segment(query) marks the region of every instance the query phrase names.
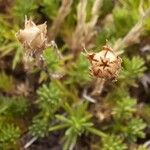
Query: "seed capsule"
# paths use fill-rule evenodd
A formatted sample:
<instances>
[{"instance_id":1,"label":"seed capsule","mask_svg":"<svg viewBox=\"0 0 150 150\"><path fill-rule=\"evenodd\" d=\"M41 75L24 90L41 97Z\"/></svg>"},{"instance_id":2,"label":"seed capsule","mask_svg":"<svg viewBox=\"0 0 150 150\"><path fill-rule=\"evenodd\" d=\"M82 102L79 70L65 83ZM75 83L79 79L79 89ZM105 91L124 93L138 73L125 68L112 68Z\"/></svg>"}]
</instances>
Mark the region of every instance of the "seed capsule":
<instances>
[{"instance_id":1,"label":"seed capsule","mask_svg":"<svg viewBox=\"0 0 150 150\"><path fill-rule=\"evenodd\" d=\"M45 23L38 25L36 25L30 18L29 20L25 19L25 28L18 31L18 34L17 32L16 36L20 42L24 47L29 55L37 54L41 54L43 50L47 47L47 27L46 23Z\"/></svg>"},{"instance_id":2,"label":"seed capsule","mask_svg":"<svg viewBox=\"0 0 150 150\"><path fill-rule=\"evenodd\" d=\"M91 65L90 70L90 74L98 78L101 78L113 80L117 78L119 73L121 69L121 65L122 59L114 53L113 49L111 48L106 45L107 46L103 46L102 51L101 51L97 53L87 53L87 57L89 60Z\"/></svg>"}]
</instances>

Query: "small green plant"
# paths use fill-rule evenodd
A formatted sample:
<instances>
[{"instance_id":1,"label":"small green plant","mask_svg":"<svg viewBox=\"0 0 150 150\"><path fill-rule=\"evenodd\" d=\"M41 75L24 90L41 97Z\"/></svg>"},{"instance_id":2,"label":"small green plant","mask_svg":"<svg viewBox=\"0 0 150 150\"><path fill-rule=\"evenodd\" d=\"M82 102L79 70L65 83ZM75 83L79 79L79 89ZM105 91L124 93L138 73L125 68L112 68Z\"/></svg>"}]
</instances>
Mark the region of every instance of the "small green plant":
<instances>
[{"instance_id":1,"label":"small green plant","mask_svg":"<svg viewBox=\"0 0 150 150\"><path fill-rule=\"evenodd\" d=\"M43 54L44 60L45 58L46 65L50 72L55 72L61 68L62 61L61 63L61 61L57 55L56 51L53 50L53 48L49 48L45 50Z\"/></svg>"},{"instance_id":2,"label":"small green plant","mask_svg":"<svg viewBox=\"0 0 150 150\"><path fill-rule=\"evenodd\" d=\"M19 127L17 127L12 124L0 123L0 147L3 147L5 149L7 146L7 144L16 144L16 141L19 139L20 135L20 131Z\"/></svg>"},{"instance_id":3,"label":"small green plant","mask_svg":"<svg viewBox=\"0 0 150 150\"><path fill-rule=\"evenodd\" d=\"M3 119L4 116L9 117L7 116L12 117L18 117L22 116L27 112L29 105L26 98L22 97L14 97L12 98L8 97L0 96L0 106L1 108L0 113L0 117L2 117Z\"/></svg>"},{"instance_id":4,"label":"small green plant","mask_svg":"<svg viewBox=\"0 0 150 150\"><path fill-rule=\"evenodd\" d=\"M42 9L44 10L42 10L44 14L49 18L47 19L53 20L54 18L57 14L58 8L59 8L60 0L54 1L56 0L50 0L52 1L46 0L42 0L42 4L44 8Z\"/></svg>"},{"instance_id":5,"label":"small green plant","mask_svg":"<svg viewBox=\"0 0 150 150\"><path fill-rule=\"evenodd\" d=\"M110 0L12 0L0 0L0 150L19 150L26 146L30 149L55 149L71 150L75 149L102 150L146 150L149 134L150 113L149 96L150 48L149 44L150 26L150 0L120 0L116 1ZM86 47L88 51L82 55L83 47ZM105 43L107 38L109 41L109 45ZM51 141L54 136L55 144ZM147 91L143 88L146 84ZM23 93L26 96L19 96ZM29 136L32 139L25 138ZM36 138L37 142L33 142ZM88 104L86 100L90 101Z\"/></svg>"},{"instance_id":6,"label":"small green plant","mask_svg":"<svg viewBox=\"0 0 150 150\"><path fill-rule=\"evenodd\" d=\"M71 68L68 70L69 78L67 81L67 83L73 84L71 83L77 84L82 86L87 84L90 80L90 75L88 70L89 64L87 60L84 55L80 55L76 62L77 63L72 64Z\"/></svg>"},{"instance_id":7,"label":"small green plant","mask_svg":"<svg viewBox=\"0 0 150 150\"><path fill-rule=\"evenodd\" d=\"M38 100L36 102L40 110L39 114L33 118L32 124L29 129L31 134L34 136L41 137L43 137L48 134L47 133L48 128L50 125L51 120L54 119L54 115L56 111L60 108L62 101L62 93L59 88L56 82L54 81L47 85L43 84L37 91L38 96Z\"/></svg>"},{"instance_id":8,"label":"small green plant","mask_svg":"<svg viewBox=\"0 0 150 150\"><path fill-rule=\"evenodd\" d=\"M143 74L146 69L146 67L144 65L144 60L141 58L137 56L135 56L131 59L127 58L127 57L123 59L123 68L122 72L120 76L120 80L125 83L127 84L125 85L136 85L135 83L135 79L140 78Z\"/></svg>"},{"instance_id":9,"label":"small green plant","mask_svg":"<svg viewBox=\"0 0 150 150\"><path fill-rule=\"evenodd\" d=\"M33 117L32 126L29 127L29 130L32 135L36 137L41 137L42 138L46 136L47 134L48 136L48 132L47 132L49 125L49 121L47 117L43 118L39 116L36 116L34 119Z\"/></svg>"},{"instance_id":10,"label":"small green plant","mask_svg":"<svg viewBox=\"0 0 150 150\"><path fill-rule=\"evenodd\" d=\"M136 1L136 2L133 0L128 0L124 2L123 3L123 7L119 7L122 5L116 5L113 11L113 15L114 19L115 30L119 31L120 32L116 32L116 36L119 37L121 37L128 33L128 32L137 21L139 16L138 14L138 10L140 2L139 0ZM123 28L123 26L126 26L126 28ZM129 11L127 10L130 9L131 11L132 12ZM131 13L134 15L130 15L130 13Z\"/></svg>"},{"instance_id":11,"label":"small green plant","mask_svg":"<svg viewBox=\"0 0 150 150\"><path fill-rule=\"evenodd\" d=\"M118 136L111 134L113 135L107 135L106 137L102 138L102 150L127 150L127 146L124 144L122 139L120 139L122 138Z\"/></svg>"},{"instance_id":12,"label":"small green plant","mask_svg":"<svg viewBox=\"0 0 150 150\"><path fill-rule=\"evenodd\" d=\"M137 139L138 138L144 138L145 135L143 131L146 127L146 123L141 119L137 117L134 116L136 111L136 100L132 98L128 97L127 97L119 100L117 100L116 104L113 110L113 115L115 122L115 124L113 126L113 130L117 133L119 133L120 131L121 136L122 134L124 138L131 142L135 142Z\"/></svg>"},{"instance_id":13,"label":"small green plant","mask_svg":"<svg viewBox=\"0 0 150 150\"><path fill-rule=\"evenodd\" d=\"M118 119L122 120L123 119L128 119L132 117L132 115L136 110L135 105L136 107L136 100L134 99L132 99L128 97L127 98L123 98L123 99L117 101L114 109L113 112L115 118Z\"/></svg>"},{"instance_id":14,"label":"small green plant","mask_svg":"<svg viewBox=\"0 0 150 150\"><path fill-rule=\"evenodd\" d=\"M4 92L11 92L13 90L14 86L14 82L13 77L8 75L4 72L1 72L0 75L1 80L0 81L0 89Z\"/></svg>"},{"instance_id":15,"label":"small green plant","mask_svg":"<svg viewBox=\"0 0 150 150\"><path fill-rule=\"evenodd\" d=\"M122 129L124 135L127 140L134 142L136 142L137 138L143 138L145 137L145 133L143 132L144 128L145 130L146 124L142 119L138 118L133 118L129 121L128 122L128 123L124 129Z\"/></svg>"},{"instance_id":16,"label":"small green plant","mask_svg":"<svg viewBox=\"0 0 150 150\"><path fill-rule=\"evenodd\" d=\"M30 0L24 1L16 0L13 8L12 9L12 13L15 18L15 22L16 21L19 23L23 23L25 15L27 15L32 16L36 14L36 11L38 7L37 8L37 4L35 0Z\"/></svg>"},{"instance_id":17,"label":"small green plant","mask_svg":"<svg viewBox=\"0 0 150 150\"><path fill-rule=\"evenodd\" d=\"M39 97L37 101L35 102L38 104L39 108L43 110L44 111L48 111L48 112L53 114L59 107L62 101L62 93L59 88L56 82L54 81L52 82L51 82L48 86L44 84L43 86L38 89L37 93Z\"/></svg>"},{"instance_id":18,"label":"small green plant","mask_svg":"<svg viewBox=\"0 0 150 150\"><path fill-rule=\"evenodd\" d=\"M99 136L105 136L105 134L97 129L96 130L93 126L93 123L91 121L91 114L90 114L86 111L87 107L87 103L81 103L73 107L73 110L66 102L63 107L64 107L65 111L67 112L67 116L66 117L62 115L56 115L56 118L63 123L57 126L51 127L50 126L49 131L57 130L62 128L66 128L65 134L64 137L64 144L63 149L66 150L70 148L72 149L75 145L77 141L77 137L88 132L90 132Z\"/></svg>"}]
</instances>

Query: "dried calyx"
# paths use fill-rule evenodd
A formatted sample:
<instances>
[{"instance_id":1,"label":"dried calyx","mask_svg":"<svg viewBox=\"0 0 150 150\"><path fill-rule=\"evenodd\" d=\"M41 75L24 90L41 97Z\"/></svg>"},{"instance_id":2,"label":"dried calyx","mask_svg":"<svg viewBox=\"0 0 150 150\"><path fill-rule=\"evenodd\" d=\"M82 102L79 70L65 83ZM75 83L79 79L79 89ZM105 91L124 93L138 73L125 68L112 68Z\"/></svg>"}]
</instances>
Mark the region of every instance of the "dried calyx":
<instances>
[{"instance_id":1,"label":"dried calyx","mask_svg":"<svg viewBox=\"0 0 150 150\"><path fill-rule=\"evenodd\" d=\"M91 75L96 77L99 78L107 79L111 80L115 80L118 76L119 73L121 69L121 64L122 60L119 56L118 57L115 53L112 48L107 45L105 45L100 52L96 53L88 53L86 50L86 55L89 60L91 65L90 69L90 73Z\"/></svg>"},{"instance_id":2,"label":"dried calyx","mask_svg":"<svg viewBox=\"0 0 150 150\"><path fill-rule=\"evenodd\" d=\"M28 52L28 55L32 56L37 55L42 53L43 51L47 46L47 27L46 22L42 24L38 25L35 24L30 18L28 21L26 17L25 22L25 28L20 30L19 31L16 35L16 36L20 42L22 45L23 43L24 49L25 47L27 54Z\"/></svg>"}]
</instances>

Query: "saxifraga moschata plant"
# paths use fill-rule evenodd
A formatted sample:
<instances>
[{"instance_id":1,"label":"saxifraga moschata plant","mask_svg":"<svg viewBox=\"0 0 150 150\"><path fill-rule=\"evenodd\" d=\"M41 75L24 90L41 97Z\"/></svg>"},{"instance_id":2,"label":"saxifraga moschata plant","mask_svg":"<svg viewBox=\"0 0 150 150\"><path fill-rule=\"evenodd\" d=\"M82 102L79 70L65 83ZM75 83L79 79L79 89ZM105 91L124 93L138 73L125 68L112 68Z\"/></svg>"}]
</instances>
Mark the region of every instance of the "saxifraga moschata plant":
<instances>
[{"instance_id":1,"label":"saxifraga moschata plant","mask_svg":"<svg viewBox=\"0 0 150 150\"><path fill-rule=\"evenodd\" d=\"M112 112L110 113L112 121L115 125L111 123L105 128L103 124L99 123L96 127L94 123L94 118L89 110L90 107L88 102L83 101L83 98L77 96L77 93L71 93L67 87L67 86L58 80L54 81L52 80L48 87L46 84L37 90L38 99L36 102L40 111L40 112L33 120L33 125L30 126L30 133L37 138L47 136L52 132L59 130L63 131L64 135L61 140L63 144L63 150L73 150L82 135L96 135L100 137L100 150L127 150L127 143L129 143L129 138L133 143L139 138L145 137L144 136L143 130L146 126L142 119L137 118L130 120L134 117L135 109L133 109L136 103L129 103L133 100L128 95L123 99L121 96L119 103L118 101L114 104L117 106L112 106ZM89 74L94 78L111 82L119 78L119 73L122 72L122 59L115 52L111 47L106 44L100 52L89 52L86 51L85 55L88 60L90 64ZM43 56L43 51L49 47L47 35L47 27L46 23L40 25L36 25L31 19L29 20L25 19L25 28L19 31L16 35L18 39L25 49L27 57L44 61ZM125 114L129 114L129 116L120 118L122 112ZM130 123L125 127L124 125L126 121ZM73 102L70 101L73 99ZM130 133L133 131L133 134ZM123 106L123 104L127 106ZM115 116L119 116L118 118ZM116 129L115 127L119 127Z\"/></svg>"}]
</instances>

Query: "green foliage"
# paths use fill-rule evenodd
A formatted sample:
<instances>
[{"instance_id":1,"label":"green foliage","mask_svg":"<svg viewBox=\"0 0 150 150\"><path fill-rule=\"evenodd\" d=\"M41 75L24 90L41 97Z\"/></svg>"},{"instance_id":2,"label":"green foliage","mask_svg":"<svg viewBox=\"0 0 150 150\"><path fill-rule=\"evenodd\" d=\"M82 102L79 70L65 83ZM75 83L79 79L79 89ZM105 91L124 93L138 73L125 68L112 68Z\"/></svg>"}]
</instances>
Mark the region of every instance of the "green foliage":
<instances>
[{"instance_id":1,"label":"green foliage","mask_svg":"<svg viewBox=\"0 0 150 150\"><path fill-rule=\"evenodd\" d=\"M0 51L0 57L2 58L6 56L11 54L12 52L16 52L13 60L13 64L12 65L13 69L15 69L16 65L19 63L22 58L23 49L22 48L18 43L16 40L15 34L18 29L18 27L16 25L12 24L10 24L7 18L6 18L2 15L0 15L0 43L1 48Z\"/></svg>"},{"instance_id":2,"label":"green foliage","mask_svg":"<svg viewBox=\"0 0 150 150\"><path fill-rule=\"evenodd\" d=\"M39 88L37 92L38 96L38 99L36 103L37 103L42 110L46 110L51 113L55 112L59 107L61 102L62 102L62 93L59 88L56 82L54 81L52 82L51 82L48 86L44 84L45 85L41 85L43 86Z\"/></svg>"},{"instance_id":3,"label":"green foliage","mask_svg":"<svg viewBox=\"0 0 150 150\"><path fill-rule=\"evenodd\" d=\"M12 64L12 69L15 69L18 63L22 60L23 56L23 49L19 44L16 48L16 50L14 58Z\"/></svg>"},{"instance_id":4,"label":"green foliage","mask_svg":"<svg viewBox=\"0 0 150 150\"><path fill-rule=\"evenodd\" d=\"M41 137L41 138L46 136L48 134L47 130L48 132L48 129L49 123L47 119L45 117L44 119L40 117L35 117L32 122L32 124L29 128L29 130L32 135L37 137Z\"/></svg>"},{"instance_id":5,"label":"green foliage","mask_svg":"<svg viewBox=\"0 0 150 150\"><path fill-rule=\"evenodd\" d=\"M113 5L114 5L112 0L104 0L103 3L103 5L101 9L101 15L102 17L106 15L112 11L113 7Z\"/></svg>"},{"instance_id":6,"label":"green foliage","mask_svg":"<svg viewBox=\"0 0 150 150\"><path fill-rule=\"evenodd\" d=\"M42 4L44 8L43 9L43 13L51 20L55 19L54 18L57 14L60 2L60 0L55 1L57 0L43 0Z\"/></svg>"},{"instance_id":7,"label":"green foliage","mask_svg":"<svg viewBox=\"0 0 150 150\"><path fill-rule=\"evenodd\" d=\"M1 72L0 75L0 80L1 78L0 83L0 89L5 92L11 92L13 90L14 86L14 81L12 77L12 76L7 75L5 72Z\"/></svg>"},{"instance_id":8,"label":"green foliage","mask_svg":"<svg viewBox=\"0 0 150 150\"><path fill-rule=\"evenodd\" d=\"M109 39L110 42L114 43L115 39L115 33L114 26L106 25L107 26L103 28L99 33L96 38L96 46L99 48L100 48L104 45L106 44L106 39ZM99 49L97 50L99 51Z\"/></svg>"},{"instance_id":9,"label":"green foliage","mask_svg":"<svg viewBox=\"0 0 150 150\"><path fill-rule=\"evenodd\" d=\"M116 31L116 37L121 37L125 35L132 27L137 21L139 17L138 10L140 2L140 0L135 1L133 0L127 0L123 2L123 6L117 5L116 6L113 10L114 23Z\"/></svg>"},{"instance_id":10,"label":"green foliage","mask_svg":"<svg viewBox=\"0 0 150 150\"><path fill-rule=\"evenodd\" d=\"M123 87L118 87L120 86L113 88L112 91L109 92L106 98L106 100L112 100L110 101L116 103L116 101L117 101L124 98L129 97L129 94L127 89Z\"/></svg>"},{"instance_id":11,"label":"green foliage","mask_svg":"<svg viewBox=\"0 0 150 150\"><path fill-rule=\"evenodd\" d=\"M144 146L140 145L136 150L147 150L149 149Z\"/></svg>"},{"instance_id":12,"label":"green foliage","mask_svg":"<svg viewBox=\"0 0 150 150\"><path fill-rule=\"evenodd\" d=\"M67 112L67 116L66 117L62 115L56 115L56 118L62 122L62 124L54 126L49 128L49 131L52 131L57 130L62 128L66 128L65 134L64 138L65 142L63 146L63 149L66 150L72 147L73 148L76 143L77 139L77 137L84 133L89 132L100 136L104 136L106 134L104 134L100 131L92 127L93 125L93 123L91 121L91 114L90 114L86 111L87 109L87 103L81 103L75 106L73 106L73 108L66 103L63 106L66 112Z\"/></svg>"},{"instance_id":13,"label":"green foliage","mask_svg":"<svg viewBox=\"0 0 150 150\"><path fill-rule=\"evenodd\" d=\"M91 117L91 115L86 112L87 106L87 104L81 104L78 106L76 106L73 110L67 103L64 105L66 112L67 110L68 116L69 114L68 118L65 117L61 115L56 115L57 119L67 124L68 124L68 129L66 131L66 136L73 135L71 134L80 135L84 132L85 132L86 128L91 127L93 124L89 122L89 120Z\"/></svg>"},{"instance_id":14,"label":"green foliage","mask_svg":"<svg viewBox=\"0 0 150 150\"><path fill-rule=\"evenodd\" d=\"M61 60L59 59L56 53L56 51L55 51L51 48L49 48L44 51L43 56L45 60L47 66L50 71L53 72L58 71L56 70L60 69L60 65L62 64Z\"/></svg>"},{"instance_id":15,"label":"green foliage","mask_svg":"<svg viewBox=\"0 0 150 150\"><path fill-rule=\"evenodd\" d=\"M22 97L15 97L11 98L2 96L0 96L0 105L1 109L0 112L0 116L9 116L16 117L23 116L27 111L28 106L27 99L26 99Z\"/></svg>"},{"instance_id":16,"label":"green foliage","mask_svg":"<svg viewBox=\"0 0 150 150\"><path fill-rule=\"evenodd\" d=\"M14 39L14 35L12 31L14 30L7 20L3 15L0 15L0 30L1 28L0 33L0 45L4 45L9 42L13 40Z\"/></svg>"},{"instance_id":17,"label":"green foliage","mask_svg":"<svg viewBox=\"0 0 150 150\"><path fill-rule=\"evenodd\" d=\"M39 114L33 118L33 120L31 125L30 128L29 126L30 132L33 136L42 137L46 136L49 133L47 132L50 124L51 119L55 118L54 117L54 114L58 109L61 105L60 105L62 102L62 93L57 84L57 82L53 81L48 85L43 84L37 91L38 97L36 103L41 110Z\"/></svg>"},{"instance_id":18,"label":"green foliage","mask_svg":"<svg viewBox=\"0 0 150 150\"><path fill-rule=\"evenodd\" d=\"M150 33L150 18L148 18L148 19L144 21L144 23L145 35L149 35Z\"/></svg>"},{"instance_id":19,"label":"green foliage","mask_svg":"<svg viewBox=\"0 0 150 150\"><path fill-rule=\"evenodd\" d=\"M89 0L87 4L86 10L87 16L86 14L86 19L87 23L89 20L90 22L91 16L92 7L94 2L93 0Z\"/></svg>"},{"instance_id":20,"label":"green foliage","mask_svg":"<svg viewBox=\"0 0 150 150\"><path fill-rule=\"evenodd\" d=\"M23 23L25 16L26 15L32 17L34 16L38 7L37 5L37 1L35 0L25 0L27 1L21 0L22 1L18 0L15 0L15 2L14 6L12 10L12 14L14 15L17 22L19 23Z\"/></svg>"},{"instance_id":21,"label":"green foliage","mask_svg":"<svg viewBox=\"0 0 150 150\"><path fill-rule=\"evenodd\" d=\"M116 92L118 91L114 90L114 92L113 97L115 98L114 94L116 94L116 98L118 99L113 99L117 101L115 102L114 100L114 105L112 110L112 114L114 118L114 123L112 124L112 128L110 129L114 135L114 133L116 133L123 136L127 141L132 142L136 142L137 138L144 138L145 133L144 133L143 129L144 130L146 126L146 123L141 119L135 116L136 110L137 112L136 103L137 103L135 99L129 97L129 95L121 95L118 97ZM111 101L111 93L109 96ZM120 91L120 89L118 93L122 92Z\"/></svg>"},{"instance_id":22,"label":"green foliage","mask_svg":"<svg viewBox=\"0 0 150 150\"><path fill-rule=\"evenodd\" d=\"M119 77L122 82L124 82L124 84L129 85L135 85L135 79L140 78L143 74L146 69L146 67L144 65L144 60L141 58L137 56L135 56L131 59L130 59L126 57L123 60L123 69Z\"/></svg>"},{"instance_id":23,"label":"green foliage","mask_svg":"<svg viewBox=\"0 0 150 150\"><path fill-rule=\"evenodd\" d=\"M20 129L12 124L2 123L0 123L0 145L9 144L7 143L11 144L9 143L14 144L15 144L16 140L20 137Z\"/></svg>"},{"instance_id":24,"label":"green foliage","mask_svg":"<svg viewBox=\"0 0 150 150\"><path fill-rule=\"evenodd\" d=\"M106 137L102 138L102 150L127 150L127 146L123 143L123 140L119 137L112 134L113 135L107 135Z\"/></svg>"},{"instance_id":25,"label":"green foliage","mask_svg":"<svg viewBox=\"0 0 150 150\"><path fill-rule=\"evenodd\" d=\"M76 12L77 10L77 6L79 2L79 0L75 0L74 2L73 0L72 7L69 14L68 15L67 17L66 15L66 19L63 25L62 32L62 34L63 32L65 37L66 35L70 37L70 33L73 32L76 26L77 16Z\"/></svg>"},{"instance_id":26,"label":"green foliage","mask_svg":"<svg viewBox=\"0 0 150 150\"><path fill-rule=\"evenodd\" d=\"M9 112L13 113L11 114L17 117L18 116L22 116L27 112L28 108L28 104L27 99L26 99L22 97L19 97L15 98L15 96L12 100L12 101L9 107L8 112Z\"/></svg>"},{"instance_id":27,"label":"green foliage","mask_svg":"<svg viewBox=\"0 0 150 150\"><path fill-rule=\"evenodd\" d=\"M139 118L134 116L134 115L136 111L136 100L132 98L128 97L127 97L125 98L124 98L117 100L116 104L113 110L113 114L115 121L115 123L113 125L113 131L122 135L129 141L132 142L136 142L137 138L144 138L145 134L143 130L145 129L146 125L146 124L143 120Z\"/></svg>"},{"instance_id":28,"label":"green foliage","mask_svg":"<svg viewBox=\"0 0 150 150\"><path fill-rule=\"evenodd\" d=\"M16 119L18 119L26 113L27 111L28 106L27 101L25 98L21 97L12 97L14 98L8 97L0 96L0 130L0 147L2 147L2 149L7 149L6 147L10 145L11 145L12 148L12 144L15 145L18 141L21 135L21 131L17 123Z\"/></svg>"},{"instance_id":29,"label":"green foliage","mask_svg":"<svg viewBox=\"0 0 150 150\"><path fill-rule=\"evenodd\" d=\"M52 131L59 130L63 128L67 128L65 132L65 136L64 137L65 143L63 147L64 150L67 150L70 146L74 146L76 142L78 136L88 131L93 133L96 134L100 134L101 136L101 132L93 128L92 129L93 123L89 120L91 119L91 115L86 111L87 107L87 103L82 103L73 108L66 103L63 106L66 112L67 112L67 116L66 117L63 115L56 115L56 118L63 123L58 124L60 125L51 126L50 125L48 122L47 116L44 116L44 118L38 117L33 119L33 123L31 127L30 125L30 131L32 135L40 137L43 137L48 134L47 130ZM48 126L50 126L49 129L48 130ZM96 132L98 133L95 133Z\"/></svg>"},{"instance_id":30,"label":"green foliage","mask_svg":"<svg viewBox=\"0 0 150 150\"><path fill-rule=\"evenodd\" d=\"M136 104L136 100L128 97L127 97L125 98L124 98L120 100L117 101L114 109L113 112L115 118L118 119L122 120L123 119L128 119L132 117L133 112L137 111L136 110L135 106Z\"/></svg>"},{"instance_id":31,"label":"green foliage","mask_svg":"<svg viewBox=\"0 0 150 150\"><path fill-rule=\"evenodd\" d=\"M139 118L133 118L127 122L127 124L123 129L123 133L127 140L134 142L138 139L136 138L143 138L145 137L145 133L142 131L144 130L146 126L145 122L143 122L143 120Z\"/></svg>"},{"instance_id":32,"label":"green foliage","mask_svg":"<svg viewBox=\"0 0 150 150\"><path fill-rule=\"evenodd\" d=\"M72 64L71 68L68 70L69 78L66 83L72 84L74 83L82 86L86 84L90 81L89 68L88 70L89 64L86 58L84 57L86 56L80 55L76 62L77 63Z\"/></svg>"},{"instance_id":33,"label":"green foliage","mask_svg":"<svg viewBox=\"0 0 150 150\"><path fill-rule=\"evenodd\" d=\"M145 66L149 66L148 57L149 46L146 57L142 49L149 44L149 32L150 30L149 19L143 21L144 27L141 31L145 30L144 36L140 37L140 43L136 44L140 51L139 56L134 56L136 52L132 52L133 58L128 52L132 48L127 46L124 50L123 59L123 67L117 82L106 81L101 94L97 96L91 94L96 85L89 76L89 63L84 55L77 55L74 59L72 51L72 38L76 41L74 32L77 26L77 6L81 0L74 0L70 9L70 13L66 17L55 39L62 52L63 58L59 58L55 48L50 47L43 51L42 55L44 59L43 64L40 68L30 72L25 73L26 71L23 66L25 62L21 61L25 49L20 45L16 39L15 34L23 25L25 14L29 18L31 17L37 23L41 23L48 20L48 32L56 17L60 8L62 0L13 0L11 4L7 5L10 1L0 0L0 6L1 10L0 19L0 71L0 136L0 149L8 150L12 149L16 150L20 149L20 140L23 134L28 131L33 137L42 138L46 136L51 136L51 132L59 130L64 134L61 140L62 146L64 150L73 149L77 144L77 149L82 149L77 141L79 137L83 135L88 136L89 142L89 146L93 145L93 140L97 145L97 140L93 134L100 137L100 144L97 149L106 150L126 150L130 148L130 145L134 145L138 150L145 150L144 146L140 146L137 139L144 138L146 132L144 131L146 124L143 120L150 124L150 109L147 100L147 94L144 98L140 92L138 96L139 101L131 97L130 92L135 89L130 90L131 86L136 86L136 80L140 78L144 75L145 71L149 72L149 68ZM116 46L116 41L123 38L138 21L142 12L149 8L150 0L121 0L117 1L107 0L103 0L103 4L98 13L97 18L92 18L91 12L94 0L87 0L86 13L80 14L86 17L86 23L92 19L96 24L89 35L96 35L90 41L85 38L78 43L82 45L86 41L89 41L84 45L89 48L94 47L98 52L105 43L107 38L111 44ZM16 96L15 84L21 80L29 82L29 87L31 91L28 96L30 100L29 102L25 97ZM83 91L87 87L87 99L89 95L96 100L97 104L89 104L82 100ZM59 80L54 80L54 75L58 73L62 75ZM19 142L19 148L10 147ZM32 76L35 78L32 83ZM81 24L78 28L82 27L82 20ZM146 139L142 140L144 144ZM20 61L21 65L17 65ZM27 114L31 111L31 115ZM34 59L33 63L37 62ZM40 80L38 75L41 75ZM87 142L85 137L84 141ZM99 119L103 117L105 119Z\"/></svg>"}]
</instances>

